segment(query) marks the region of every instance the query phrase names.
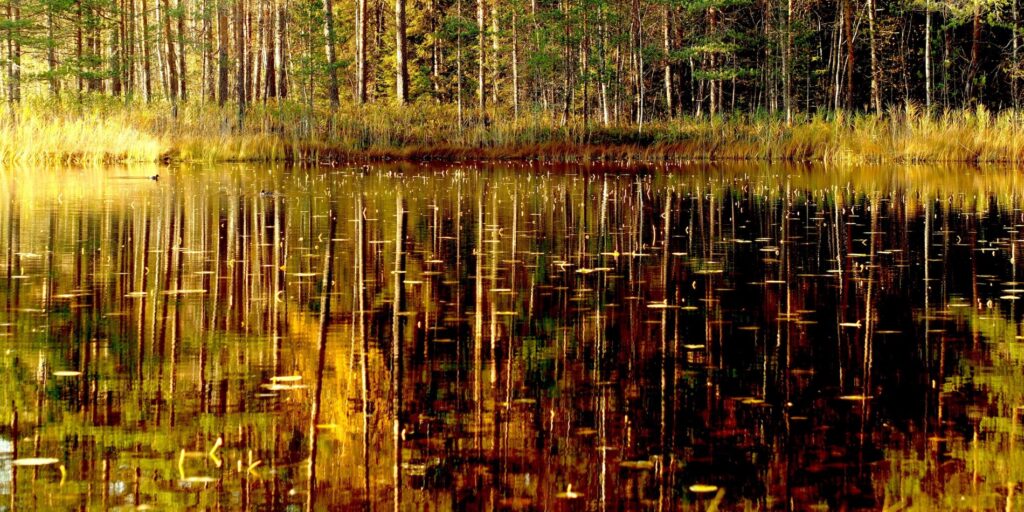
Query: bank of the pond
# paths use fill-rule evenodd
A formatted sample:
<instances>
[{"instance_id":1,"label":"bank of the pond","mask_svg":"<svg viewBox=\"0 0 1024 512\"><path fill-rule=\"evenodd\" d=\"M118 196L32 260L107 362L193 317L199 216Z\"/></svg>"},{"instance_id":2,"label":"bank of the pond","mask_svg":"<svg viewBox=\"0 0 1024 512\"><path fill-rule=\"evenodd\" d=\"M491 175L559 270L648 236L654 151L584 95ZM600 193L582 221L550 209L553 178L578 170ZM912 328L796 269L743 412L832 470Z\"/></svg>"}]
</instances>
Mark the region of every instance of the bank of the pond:
<instances>
[{"instance_id":1,"label":"bank of the pond","mask_svg":"<svg viewBox=\"0 0 1024 512\"><path fill-rule=\"evenodd\" d=\"M454 109L436 105L344 107L334 111L310 114L294 107L253 107L240 124L234 112L212 106L181 106L175 115L160 106L129 106L106 103L87 107L28 105L4 112L0 124L0 162L75 164L137 162L195 162L290 161L324 165L378 161L488 161L537 160L555 162L596 162L779 161L855 163L886 162L940 162L1001 163L1024 161L1020 116L1014 112L991 113L983 109L928 115L912 108L882 116L831 114L803 116L790 125L773 116L737 115L713 119L686 117L649 122L642 125L609 125L579 120L563 121L556 116L536 113L515 118L506 113L481 120L465 117L460 127Z\"/></svg>"}]
</instances>

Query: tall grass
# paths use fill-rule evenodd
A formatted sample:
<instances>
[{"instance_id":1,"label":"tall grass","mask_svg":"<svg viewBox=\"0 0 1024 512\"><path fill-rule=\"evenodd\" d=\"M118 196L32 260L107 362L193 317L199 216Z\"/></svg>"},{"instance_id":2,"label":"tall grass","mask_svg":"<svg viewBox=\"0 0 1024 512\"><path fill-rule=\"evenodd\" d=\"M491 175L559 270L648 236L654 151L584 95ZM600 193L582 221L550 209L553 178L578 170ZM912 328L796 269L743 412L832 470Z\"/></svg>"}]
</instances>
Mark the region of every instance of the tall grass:
<instances>
[{"instance_id":1,"label":"tall grass","mask_svg":"<svg viewBox=\"0 0 1024 512\"><path fill-rule=\"evenodd\" d=\"M461 127L455 107L423 101L404 107L392 105L345 105L333 111L290 102L251 105L240 128L235 108L196 103L181 105L175 117L168 103L127 105L112 98L86 97L84 102L28 100L12 111L9 107L0 108L0 162L92 163L177 161L297 161L319 164L372 160L491 160L534 159L565 162L666 162L741 160L855 163L890 162L954 162L991 163L1024 161L1024 144L1020 142L1021 116L1012 110L995 114L982 108L930 115L911 105L882 116L838 113L804 115L791 125L770 114L734 114L711 119L687 117L647 122L641 130L631 125L586 124L577 118L564 121L555 113L529 112L516 117L504 110L491 110L483 121L468 111Z\"/></svg>"}]
</instances>

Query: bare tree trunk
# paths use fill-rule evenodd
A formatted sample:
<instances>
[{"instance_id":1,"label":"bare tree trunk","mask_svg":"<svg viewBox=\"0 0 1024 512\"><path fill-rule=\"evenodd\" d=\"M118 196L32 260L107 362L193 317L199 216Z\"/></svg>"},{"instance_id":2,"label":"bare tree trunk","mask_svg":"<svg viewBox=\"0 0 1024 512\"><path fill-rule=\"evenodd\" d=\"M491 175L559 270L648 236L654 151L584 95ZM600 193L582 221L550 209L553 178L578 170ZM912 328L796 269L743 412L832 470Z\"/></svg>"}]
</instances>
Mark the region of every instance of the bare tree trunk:
<instances>
[{"instance_id":1,"label":"bare tree trunk","mask_svg":"<svg viewBox=\"0 0 1024 512\"><path fill-rule=\"evenodd\" d=\"M57 62L55 52L56 41L54 30L54 18L53 5L50 3L46 3L46 19L47 41L46 48L47 60L48 78L50 93L53 98L59 98L60 92L60 84L57 75ZM124 16L121 16L122 29L123 31Z\"/></svg>"},{"instance_id":2,"label":"bare tree trunk","mask_svg":"<svg viewBox=\"0 0 1024 512\"><path fill-rule=\"evenodd\" d=\"M569 42L570 40L570 23L564 22L564 30L565 44L562 50L563 68L563 103L561 124L564 125L568 123L571 113L572 94L571 73L571 51ZM562 13L563 19L568 17L569 9L568 4L569 0L559 0L559 6Z\"/></svg>"},{"instance_id":3,"label":"bare tree trunk","mask_svg":"<svg viewBox=\"0 0 1024 512\"><path fill-rule=\"evenodd\" d=\"M287 0L277 0L278 4L276 11L277 31L275 41L275 52L278 71L277 84L277 93L280 98L286 98L288 89L287 72L287 20L288 16L287 5Z\"/></svg>"},{"instance_id":4,"label":"bare tree trunk","mask_svg":"<svg viewBox=\"0 0 1024 512\"><path fill-rule=\"evenodd\" d=\"M396 101L400 104L405 104L408 100L408 90L407 49L406 26L406 0L395 0L396 46Z\"/></svg>"},{"instance_id":5,"label":"bare tree trunk","mask_svg":"<svg viewBox=\"0 0 1024 512\"><path fill-rule=\"evenodd\" d=\"M972 28L972 35L969 68L966 83L966 91L965 100L975 104L980 100L977 89L974 84L978 69L978 63L980 55L981 19L979 0L974 0L974 6Z\"/></svg>"},{"instance_id":6,"label":"bare tree trunk","mask_svg":"<svg viewBox=\"0 0 1024 512\"><path fill-rule=\"evenodd\" d=\"M486 63L485 40L485 4L486 0L477 0L478 57L478 88L477 92L478 100L478 108L481 121L483 121L486 104L486 94L485 71Z\"/></svg>"},{"instance_id":7,"label":"bare tree trunk","mask_svg":"<svg viewBox=\"0 0 1024 512\"><path fill-rule=\"evenodd\" d=\"M518 22L518 5L513 5L512 12L512 80L513 112L516 119L519 115L519 102L520 104L519 91L520 87L519 82L519 63Z\"/></svg>"},{"instance_id":8,"label":"bare tree trunk","mask_svg":"<svg viewBox=\"0 0 1024 512\"><path fill-rule=\"evenodd\" d=\"M234 24L236 44L236 91L238 107L238 131L243 130L246 108L246 57L244 31L244 0L236 0L235 9L235 20Z\"/></svg>"},{"instance_id":9,"label":"bare tree trunk","mask_svg":"<svg viewBox=\"0 0 1024 512\"><path fill-rule=\"evenodd\" d=\"M227 102L229 93L228 77L229 73L228 50L228 29L227 10L225 4L226 0L217 0L217 21L218 43L218 82L217 91L218 103L221 107Z\"/></svg>"},{"instance_id":10,"label":"bare tree trunk","mask_svg":"<svg viewBox=\"0 0 1024 512\"><path fill-rule=\"evenodd\" d=\"M203 48L202 63L203 67L202 76L202 88L201 95L204 101L216 102L215 74L213 70L213 29L211 17L210 0L203 0L202 11L202 22Z\"/></svg>"},{"instance_id":11,"label":"bare tree trunk","mask_svg":"<svg viewBox=\"0 0 1024 512\"><path fill-rule=\"evenodd\" d=\"M248 7L248 3L246 3L246 8L243 16L244 24L244 32L243 39L245 43L245 62L246 70L245 74L246 80L245 87L247 104L251 104L254 100L258 70L255 68L258 61L258 53L259 47L255 43L253 13L252 9Z\"/></svg>"},{"instance_id":12,"label":"bare tree trunk","mask_svg":"<svg viewBox=\"0 0 1024 512\"><path fill-rule=\"evenodd\" d=\"M499 0L491 0L491 38L492 50L490 58L491 60L491 81L492 101L494 105L498 105L499 100L499 96L498 92L499 86L500 68L499 64L500 44L499 33L498 4Z\"/></svg>"},{"instance_id":13,"label":"bare tree trunk","mask_svg":"<svg viewBox=\"0 0 1024 512\"><path fill-rule=\"evenodd\" d=\"M136 56L135 52L137 39L136 36L137 28L135 0L126 0L126 4L128 9L127 20L127 39L126 70L127 91L130 98L137 93Z\"/></svg>"},{"instance_id":14,"label":"bare tree trunk","mask_svg":"<svg viewBox=\"0 0 1024 512\"><path fill-rule=\"evenodd\" d=\"M852 27L853 9L852 11L851 0L842 0L843 18L843 32L846 44L846 74L845 78L846 94L845 104L846 108L851 110L854 108L853 101L853 85L855 54Z\"/></svg>"},{"instance_id":15,"label":"bare tree trunk","mask_svg":"<svg viewBox=\"0 0 1024 512\"><path fill-rule=\"evenodd\" d=\"M325 47L328 71L328 86L327 93L332 107L336 109L339 105L338 81L336 68L335 35L333 17L333 4L332 0L325 0L324 5L324 25Z\"/></svg>"},{"instance_id":16,"label":"bare tree trunk","mask_svg":"<svg viewBox=\"0 0 1024 512\"><path fill-rule=\"evenodd\" d=\"M267 34L264 47L265 65L264 64L266 89L265 98L278 98L277 81L277 63L276 46L278 26L277 19L278 9L274 1L267 2Z\"/></svg>"},{"instance_id":17,"label":"bare tree trunk","mask_svg":"<svg viewBox=\"0 0 1024 512\"><path fill-rule=\"evenodd\" d=\"M367 0L356 0L357 9L355 18L356 24L356 51L357 85L356 98L358 103L362 104L366 102L367 98L367 57L366 40L367 18Z\"/></svg>"},{"instance_id":18,"label":"bare tree trunk","mask_svg":"<svg viewBox=\"0 0 1024 512\"><path fill-rule=\"evenodd\" d=\"M720 107L721 98L719 96L716 82L713 78L707 81L710 89L710 99L709 114L712 118L717 114ZM717 10L712 7L708 9L709 30L711 34L715 34L717 30ZM713 74L717 69L717 56L713 51L709 57L710 63L710 68Z\"/></svg>"},{"instance_id":19,"label":"bare tree trunk","mask_svg":"<svg viewBox=\"0 0 1024 512\"><path fill-rule=\"evenodd\" d=\"M457 28L456 37L456 89L457 111L457 120L460 134L462 129L464 121L463 106L463 96L462 43L462 38L461 23L459 23ZM460 20L463 13L461 0L457 0L456 4L457 16Z\"/></svg>"},{"instance_id":20,"label":"bare tree trunk","mask_svg":"<svg viewBox=\"0 0 1024 512\"><path fill-rule=\"evenodd\" d=\"M793 0L787 0L786 25L785 24L784 43L782 58L783 97L786 121L787 125L791 125L793 120L792 95L792 89L791 85L792 77L792 30Z\"/></svg>"},{"instance_id":21,"label":"bare tree trunk","mask_svg":"<svg viewBox=\"0 0 1024 512\"><path fill-rule=\"evenodd\" d=\"M143 75L144 95L147 103L152 102L152 86L151 63L151 56L149 30L148 15L148 9L146 0L141 0L141 12L142 28L141 33L143 60Z\"/></svg>"},{"instance_id":22,"label":"bare tree trunk","mask_svg":"<svg viewBox=\"0 0 1024 512\"><path fill-rule=\"evenodd\" d=\"M1011 86L1012 104L1016 110L1019 106L1019 81L1022 71L1021 64L1019 58L1019 33L1021 29L1019 22L1018 0L1011 0L1012 10L1011 8L1012 20L1012 66Z\"/></svg>"},{"instance_id":23,"label":"bare tree trunk","mask_svg":"<svg viewBox=\"0 0 1024 512\"><path fill-rule=\"evenodd\" d=\"M441 78L440 73L441 60L440 39L440 34L438 33L437 12L437 4L436 0L429 0L428 7L429 30L431 35L430 60L431 69L430 74L431 89L434 100L438 103L442 102L440 83Z\"/></svg>"},{"instance_id":24,"label":"bare tree trunk","mask_svg":"<svg viewBox=\"0 0 1024 512\"><path fill-rule=\"evenodd\" d=\"M20 2L17 0L9 0L6 8L7 18L10 22L8 25L7 38L8 54L8 101L12 106L20 102L21 96L21 60L20 33L16 36L13 28L18 25L20 21Z\"/></svg>"},{"instance_id":25,"label":"bare tree trunk","mask_svg":"<svg viewBox=\"0 0 1024 512\"><path fill-rule=\"evenodd\" d=\"M187 9L185 0L178 0L178 14L177 12L178 32L177 36L178 44L178 51L179 63L178 67L179 85L179 96L182 101L186 101L188 96L187 89L186 49L185 30L185 21Z\"/></svg>"},{"instance_id":26,"label":"bare tree trunk","mask_svg":"<svg viewBox=\"0 0 1024 512\"><path fill-rule=\"evenodd\" d=\"M175 42L172 31L170 16L171 16L169 0L159 0L163 2L162 20L163 24L166 49L166 57L168 72L167 82L169 95L172 105L176 105L178 97L178 87L177 62L175 51Z\"/></svg>"},{"instance_id":27,"label":"bare tree trunk","mask_svg":"<svg viewBox=\"0 0 1024 512\"><path fill-rule=\"evenodd\" d=\"M123 65L123 61L125 37L125 21L126 10L124 7L124 0L118 0L117 18L118 20L117 25L112 31L112 40L110 46L110 61L111 93L114 96L120 96L122 92L124 82Z\"/></svg>"},{"instance_id":28,"label":"bare tree trunk","mask_svg":"<svg viewBox=\"0 0 1024 512\"><path fill-rule=\"evenodd\" d=\"M869 39L870 49L871 83L871 88L872 102L876 115L881 115L882 111L879 78L878 73L875 25L875 0L868 0Z\"/></svg>"},{"instance_id":29,"label":"bare tree trunk","mask_svg":"<svg viewBox=\"0 0 1024 512\"><path fill-rule=\"evenodd\" d=\"M669 118L673 117L674 109L672 90L671 42L671 4L667 1L664 6L663 42L664 58L664 80L666 107L666 114Z\"/></svg>"},{"instance_id":30,"label":"bare tree trunk","mask_svg":"<svg viewBox=\"0 0 1024 512\"><path fill-rule=\"evenodd\" d=\"M607 34L608 30L607 21L607 13L602 5L601 12L600 30L601 44L601 67L600 90L600 98L602 113L602 123L606 128L610 123L610 117L608 93L608 89L607 62L606 55L608 44L608 39Z\"/></svg>"},{"instance_id":31,"label":"bare tree trunk","mask_svg":"<svg viewBox=\"0 0 1024 512\"><path fill-rule=\"evenodd\" d=\"M926 0L925 44L924 55L925 82L926 102L926 109L930 111L932 104L932 95L931 46L932 32L931 27L932 17L931 0Z\"/></svg>"},{"instance_id":32,"label":"bare tree trunk","mask_svg":"<svg viewBox=\"0 0 1024 512\"><path fill-rule=\"evenodd\" d=\"M266 0L257 0L255 7L257 11L256 34L254 38L256 47L253 52L254 68L253 78L252 101L266 100L266 95L264 78L266 74L267 52L267 38L268 15L266 7Z\"/></svg>"},{"instance_id":33,"label":"bare tree trunk","mask_svg":"<svg viewBox=\"0 0 1024 512\"><path fill-rule=\"evenodd\" d=\"M156 65L158 73L158 80L160 88L164 98L170 98L169 82L168 81L169 71L167 66L166 51L166 39L164 33L164 17L167 15L164 9L162 0L154 0L155 26L155 41Z\"/></svg>"}]
</instances>

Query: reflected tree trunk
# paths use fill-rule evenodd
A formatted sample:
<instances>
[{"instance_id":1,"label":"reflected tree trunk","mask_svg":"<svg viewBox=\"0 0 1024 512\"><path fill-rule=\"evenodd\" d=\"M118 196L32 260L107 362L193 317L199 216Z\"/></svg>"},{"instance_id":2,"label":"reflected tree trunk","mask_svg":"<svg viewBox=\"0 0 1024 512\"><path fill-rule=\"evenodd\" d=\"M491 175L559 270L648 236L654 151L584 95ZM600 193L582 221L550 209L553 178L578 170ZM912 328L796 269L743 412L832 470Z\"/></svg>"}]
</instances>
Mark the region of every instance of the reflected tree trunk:
<instances>
[{"instance_id":1,"label":"reflected tree trunk","mask_svg":"<svg viewBox=\"0 0 1024 512\"><path fill-rule=\"evenodd\" d=\"M395 258L393 280L392 343L391 353L393 428L393 447L394 465L393 469L394 489L393 494L395 511L399 512L402 500L402 438L404 434L402 427L403 373L403 355L402 316L405 267L404 245L405 233L405 216L404 201L400 193L396 198Z\"/></svg>"},{"instance_id":2,"label":"reflected tree trunk","mask_svg":"<svg viewBox=\"0 0 1024 512\"><path fill-rule=\"evenodd\" d=\"M315 384L310 413L308 433L310 455L308 461L308 482L305 508L306 512L313 512L315 503L317 475L318 437L318 426L321 415L321 401L323 390L323 380L327 354L327 334L329 323L331 294L334 278L333 270L334 248L337 223L337 208L332 197L328 213L328 236L326 242L326 251L323 263L323 277L321 283L318 342L318 351Z\"/></svg>"}]
</instances>

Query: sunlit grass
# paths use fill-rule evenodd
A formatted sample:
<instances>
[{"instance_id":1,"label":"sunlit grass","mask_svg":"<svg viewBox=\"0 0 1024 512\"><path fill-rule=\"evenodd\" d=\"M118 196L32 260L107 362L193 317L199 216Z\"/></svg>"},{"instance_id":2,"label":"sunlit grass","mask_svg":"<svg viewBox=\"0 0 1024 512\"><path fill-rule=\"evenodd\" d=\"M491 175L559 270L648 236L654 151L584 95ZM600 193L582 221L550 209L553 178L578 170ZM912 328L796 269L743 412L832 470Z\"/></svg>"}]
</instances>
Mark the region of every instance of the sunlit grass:
<instances>
[{"instance_id":1,"label":"sunlit grass","mask_svg":"<svg viewBox=\"0 0 1024 512\"><path fill-rule=\"evenodd\" d=\"M586 125L580 117L564 120L556 112L530 111L517 116L498 106L482 118L472 109L466 110L460 127L456 107L423 100L405 107L388 104L343 105L334 111L289 100L250 105L240 128L236 108L196 102L180 105L175 116L167 103L127 105L115 99L88 96L84 102L27 100L16 111L0 110L0 162L93 164L97 163L179 161L202 162L251 161L297 161L314 164L377 160L534 160L569 162L664 162L748 160L844 163L902 162L1016 162L1024 158L1020 137L1020 115L1013 111L994 113L982 108L931 115L912 105L890 111L887 115L828 113L801 115L790 125L771 113L735 114L711 118L684 117L646 122L642 128L627 124L604 125L592 118Z\"/></svg>"}]
</instances>

